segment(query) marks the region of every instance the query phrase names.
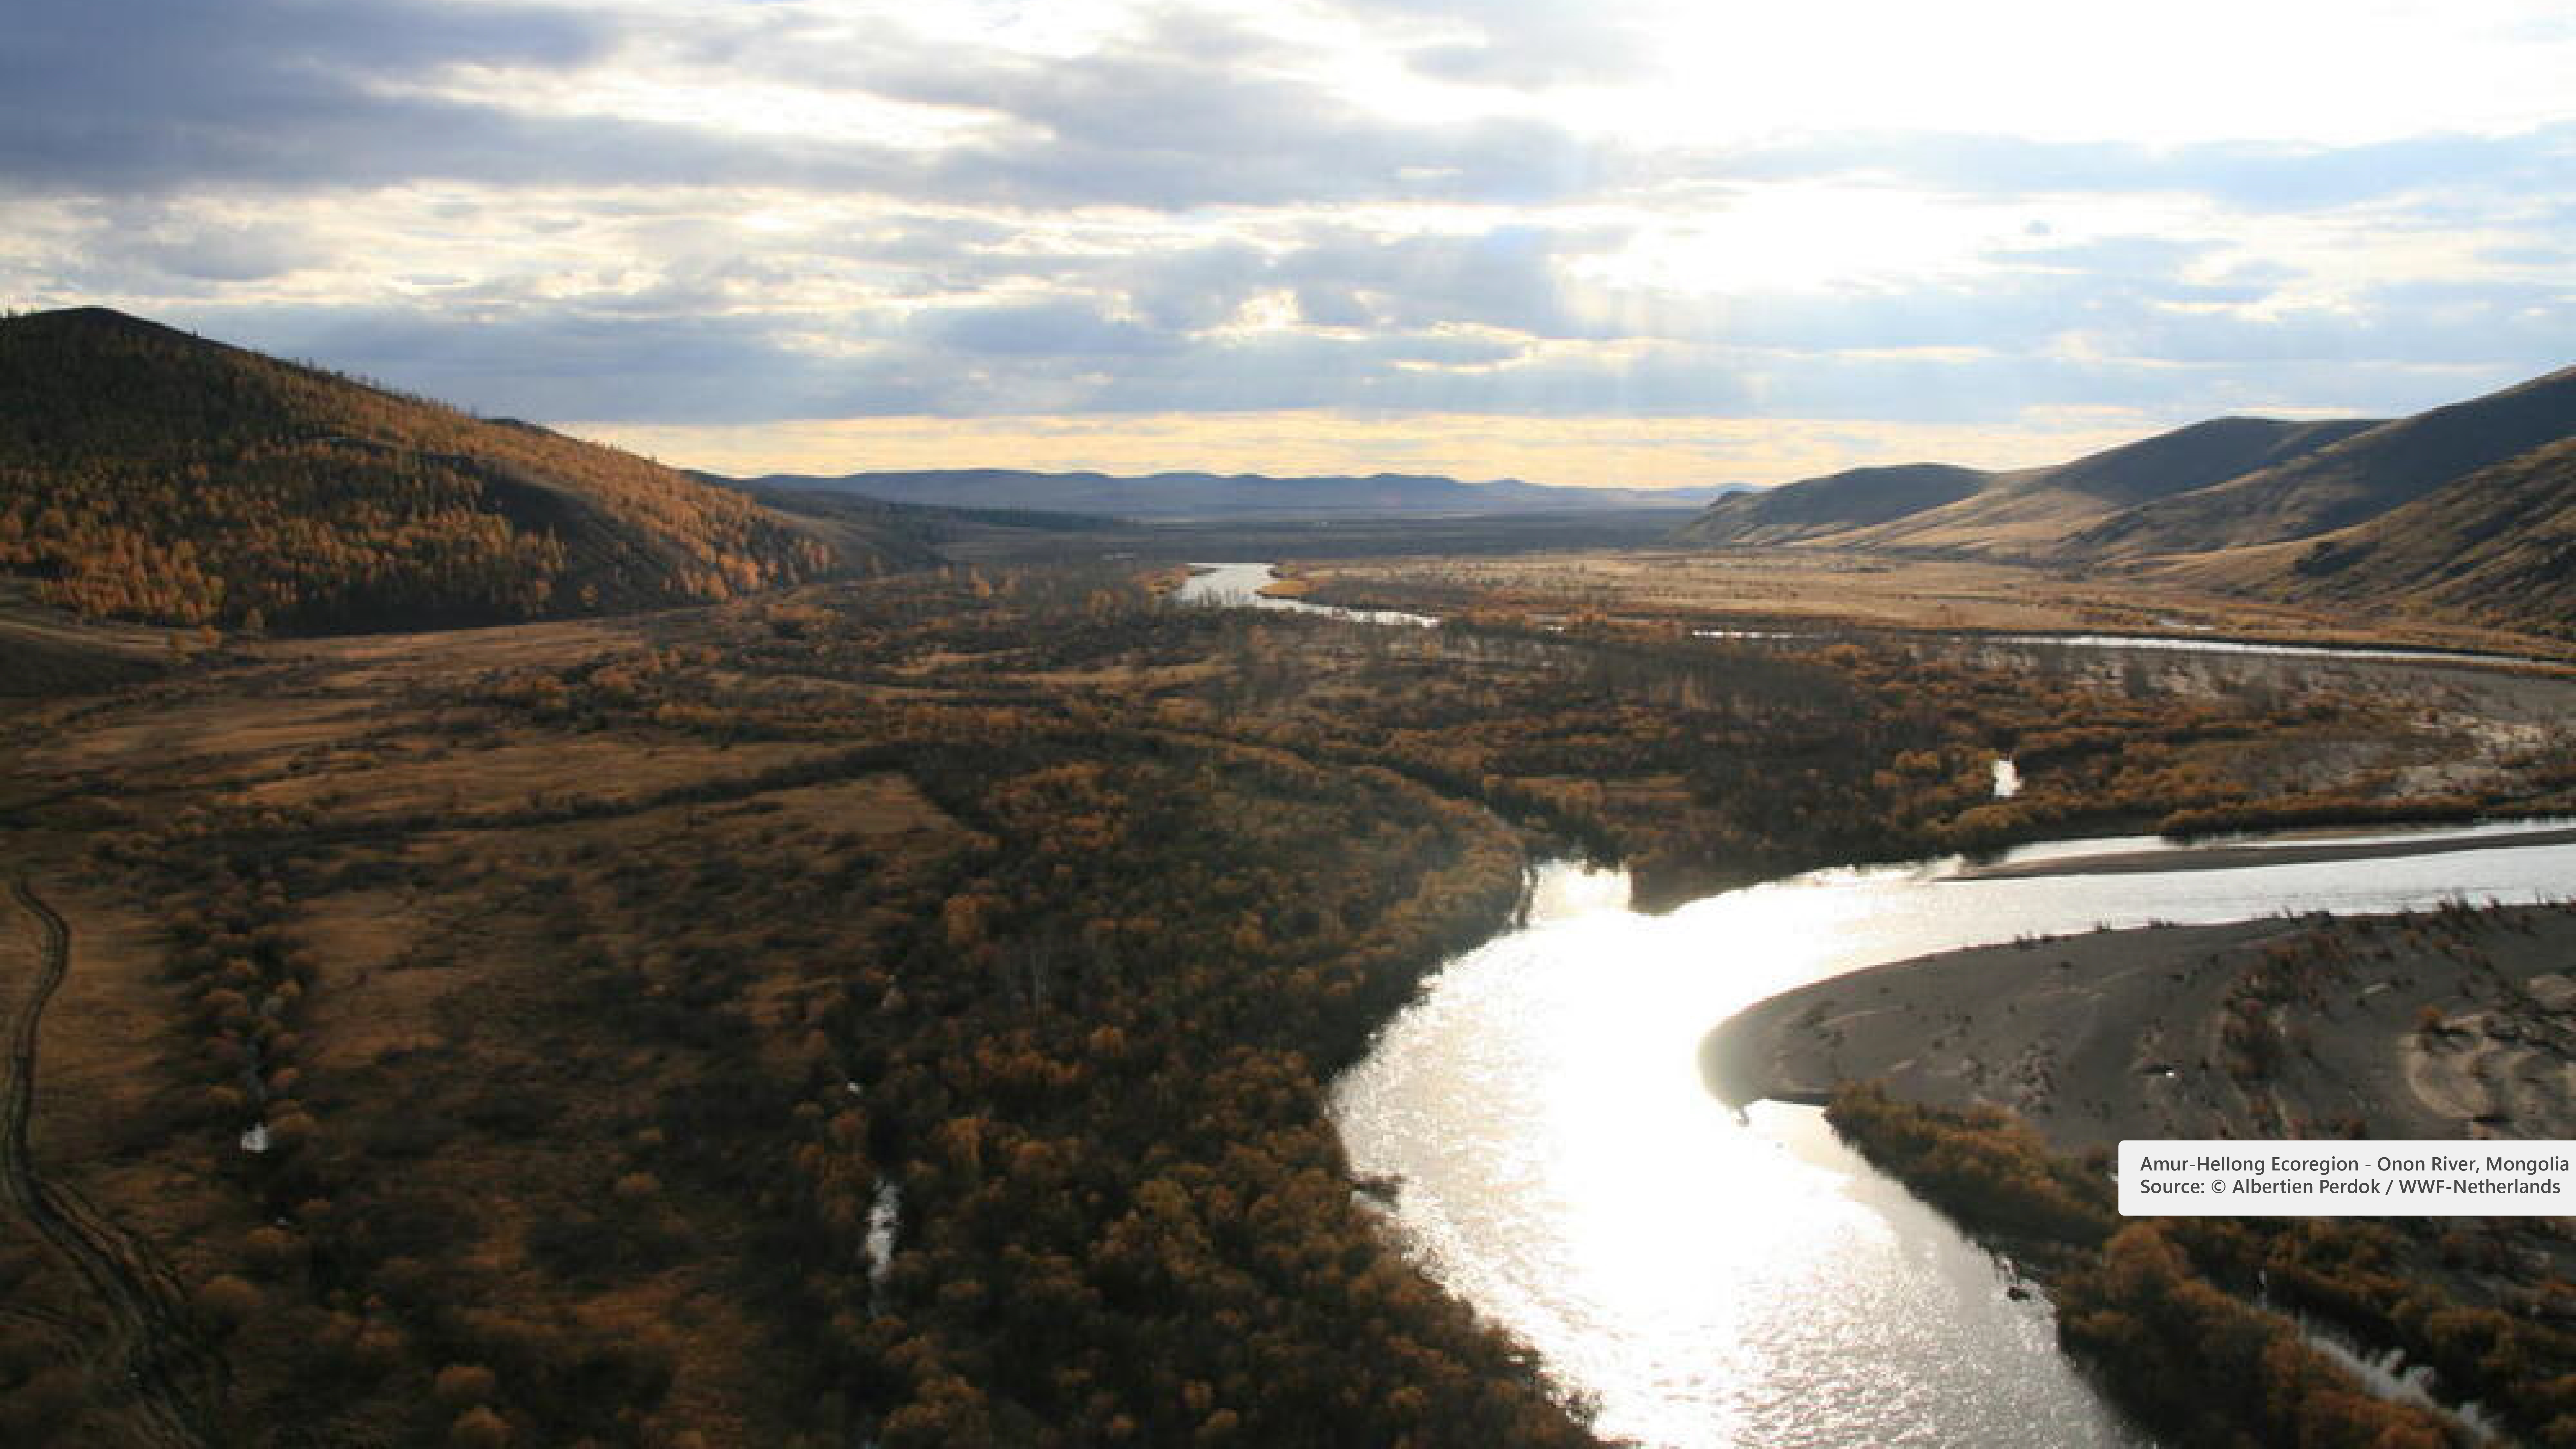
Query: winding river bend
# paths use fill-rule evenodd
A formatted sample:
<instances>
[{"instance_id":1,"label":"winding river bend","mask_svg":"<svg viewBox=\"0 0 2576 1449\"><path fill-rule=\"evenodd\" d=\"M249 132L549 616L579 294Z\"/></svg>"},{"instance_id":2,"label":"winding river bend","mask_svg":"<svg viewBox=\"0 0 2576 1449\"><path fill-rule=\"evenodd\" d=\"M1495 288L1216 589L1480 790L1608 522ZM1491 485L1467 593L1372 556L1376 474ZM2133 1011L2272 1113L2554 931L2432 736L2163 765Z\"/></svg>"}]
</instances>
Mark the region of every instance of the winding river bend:
<instances>
[{"instance_id":1,"label":"winding river bend","mask_svg":"<svg viewBox=\"0 0 2576 1449\"><path fill-rule=\"evenodd\" d=\"M1742 1121L1704 1085L1698 1055L1705 1034L1728 1016L1778 992L1876 964L2023 936L2162 923L2210 924L2313 911L2378 914L2459 900L2539 901L2576 895L2576 846L2557 831L2531 825L2374 834L2368 841L2426 852L2359 859L2267 859L2259 841L2176 848L2149 837L2031 845L1975 870L1958 861L1827 870L1716 895L1656 917L1630 911L1626 875L1553 864L1536 870L1528 922L1447 964L1335 1088L1334 1115L1357 1173L1401 1182L1389 1218L1410 1252L1441 1282L1533 1347L1562 1385L1597 1402L1602 1432L1648 1445L1864 1449L1868 1446L2122 1446L2151 1442L2100 1399L2058 1352L2046 1304L2007 1295L2006 1269L1838 1142L1813 1108L1757 1103ZM1225 565L1194 577L1183 598L1252 603L1266 565ZM2091 856L2118 862L2117 873L2013 874L2016 865Z\"/></svg>"},{"instance_id":2,"label":"winding river bend","mask_svg":"<svg viewBox=\"0 0 2576 1449\"><path fill-rule=\"evenodd\" d=\"M1706 1089L1697 1063L1700 1040L1721 1019L1782 990L1871 965L2024 935L2167 922L2216 924L2288 911L2384 912L2468 899L2556 900L2576 887L2576 844L2513 844L2519 829L2496 833L2494 847L2415 856L2112 875L1966 876L1959 862L1824 871L1710 897L1659 917L1628 911L1624 875L1543 866L1529 923L1450 963L1336 1088L1335 1117L1358 1172L1402 1179L1392 1221L1432 1274L1531 1344L1566 1386L1598 1398L1605 1433L1670 1446L2113 1445L2144 1443L2058 1356L2045 1306L2012 1299L1989 1256L1837 1143L1813 1109L1759 1103L1742 1123ZM2062 842L2015 853L2013 860L2158 848L2152 840Z\"/></svg>"},{"instance_id":3,"label":"winding river bend","mask_svg":"<svg viewBox=\"0 0 2576 1449\"><path fill-rule=\"evenodd\" d=\"M1440 621L1434 617L1388 610L1363 610L1313 604L1291 597L1272 597L1260 591L1280 582L1272 565L1263 562L1191 563L1192 574L1174 595L1180 602L1261 609L1326 616L1362 623L1435 628Z\"/></svg>"}]
</instances>

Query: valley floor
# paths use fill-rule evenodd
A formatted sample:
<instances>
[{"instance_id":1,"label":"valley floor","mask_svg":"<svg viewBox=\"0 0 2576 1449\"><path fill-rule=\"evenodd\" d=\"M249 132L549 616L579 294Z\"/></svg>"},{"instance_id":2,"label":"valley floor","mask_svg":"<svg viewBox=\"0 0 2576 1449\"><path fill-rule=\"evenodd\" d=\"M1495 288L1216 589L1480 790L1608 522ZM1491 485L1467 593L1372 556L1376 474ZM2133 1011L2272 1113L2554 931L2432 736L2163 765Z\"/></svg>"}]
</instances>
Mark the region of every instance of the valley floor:
<instances>
[{"instance_id":1,"label":"valley floor","mask_svg":"<svg viewBox=\"0 0 2576 1449\"><path fill-rule=\"evenodd\" d=\"M1784 645L1690 637L1691 618L1587 619L1581 587L1556 585L1553 628L1515 619L1406 630L1171 604L1134 566L925 572L655 615L424 635L102 646L138 665L0 698L0 877L23 877L69 930L68 965L45 1009L27 1125L32 1170L159 1255L186 1316L163 1335L221 1360L220 1402L189 1430L236 1443L758 1443L1430 1442L1579 1446L1591 1436L1536 1363L1422 1275L1355 1196L1324 1108L1327 1086L1440 961L1506 923L1530 852L1617 858L1661 901L1809 867L2154 822L2186 809L2569 811L2576 783L2565 683L2486 671L2224 659L2054 663L1916 636ZM113 1444L152 1418L83 1347L125 1318L16 1211L0 1239L0 1441ZM14 1010L53 952L24 910L0 939L0 988ZM869 1248L872 1206L900 1197L892 1252ZM2023 794L1993 798L1995 756L2022 759Z\"/></svg>"},{"instance_id":2,"label":"valley floor","mask_svg":"<svg viewBox=\"0 0 2576 1449\"><path fill-rule=\"evenodd\" d=\"M1501 613L1567 610L1715 626L1821 629L1852 627L1955 632L2127 633L2311 644L2361 643L2563 659L2576 656L2565 641L2428 617L2268 602L2102 571L2081 572L1992 561L1798 548L1645 549L1566 551L1490 557L1433 556L1320 559L1292 570L1313 583L1316 602L1440 613L1470 608Z\"/></svg>"}]
</instances>

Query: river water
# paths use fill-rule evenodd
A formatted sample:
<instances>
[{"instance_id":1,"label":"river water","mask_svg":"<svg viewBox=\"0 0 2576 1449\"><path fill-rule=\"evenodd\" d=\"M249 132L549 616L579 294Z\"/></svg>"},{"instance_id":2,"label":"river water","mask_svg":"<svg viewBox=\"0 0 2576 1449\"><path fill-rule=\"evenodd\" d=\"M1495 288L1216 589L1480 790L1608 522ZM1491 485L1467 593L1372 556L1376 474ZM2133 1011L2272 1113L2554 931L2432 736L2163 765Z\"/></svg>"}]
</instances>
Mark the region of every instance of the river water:
<instances>
[{"instance_id":1,"label":"river water","mask_svg":"<svg viewBox=\"0 0 2576 1449\"><path fill-rule=\"evenodd\" d=\"M2522 665L2561 668L2565 662L2525 656L2395 648L2279 644L2198 637L2071 634L1948 635L1958 642L2080 650L2132 651L2328 661L2392 662L2455 665ZM1435 617L1388 610L1357 610L1264 595L1259 590L1279 581L1273 565L1262 562L1191 563L1192 574L1174 595L1180 602L1250 607L1334 617L1356 622L1431 627L1441 622ZM1692 637L1739 641L1830 641L1832 634L1764 629L1696 629Z\"/></svg>"},{"instance_id":2,"label":"river water","mask_svg":"<svg viewBox=\"0 0 2576 1449\"><path fill-rule=\"evenodd\" d=\"M1362 610L1311 604L1298 599L1266 596L1260 590L1279 581L1272 566L1265 562L1191 563L1192 574L1173 595L1179 602L1256 608L1332 617L1362 623L1436 628L1440 621L1433 617L1388 610Z\"/></svg>"},{"instance_id":3,"label":"river water","mask_svg":"<svg viewBox=\"0 0 2576 1449\"><path fill-rule=\"evenodd\" d=\"M2468 900L2558 900L2576 889L2576 845L2512 845L2516 828L2496 833L2497 846L2439 855L2098 876L1961 879L1959 862L1824 871L1714 896L1655 917L1629 911L1625 875L1551 864L1538 870L1530 922L1449 963L1336 1088L1335 1116L1357 1172L1402 1179L1392 1222L1408 1249L1440 1280L1532 1346L1566 1387L1597 1398L1604 1433L1671 1446L2106 1445L2144 1443L2057 1354L2045 1304L2011 1299L1990 1256L1836 1142L1814 1109L1759 1103L1742 1122L1705 1088L1697 1052L1704 1035L1727 1016L1779 991L1870 965L2023 936L2165 922L2214 924L2288 911L2384 912ZM2006 858L2027 860L2172 847L2127 840L2049 843ZM2458 839L2478 831L2426 831L2423 840Z\"/></svg>"},{"instance_id":4,"label":"river water","mask_svg":"<svg viewBox=\"0 0 2576 1449\"><path fill-rule=\"evenodd\" d=\"M1356 1173L1400 1181L1390 1224L1433 1277L1533 1348L1562 1387L1596 1402L1603 1434L1656 1446L1834 1449L1910 1446L2070 1449L2149 1444L2058 1353L2046 1303L2009 1296L2010 1271L1836 1140L1817 1109L1758 1102L1740 1119L1703 1082L1699 1046L1718 1022L1776 993L1872 965L2027 936L2157 924L2214 924L2292 912L2386 913L2455 901L2539 901L2576 895L2576 844L2515 842L2544 824L2336 837L2390 844L2491 839L2493 846L2381 858L2122 873L1970 876L1963 861L1827 870L1717 895L1657 916L1630 911L1627 876L1554 863L1535 870L1528 922L1445 965L1334 1090L1334 1115ZM1179 598L1415 626L1437 620L1260 597L1269 564L1200 564ZM2244 847L2245 839L2192 847L2131 838L2036 843L1989 865ZM2327 651L2157 639L2142 647L2331 658L2404 658L2407 651ZM2137 642L2037 636L2026 644L2141 648Z\"/></svg>"}]
</instances>

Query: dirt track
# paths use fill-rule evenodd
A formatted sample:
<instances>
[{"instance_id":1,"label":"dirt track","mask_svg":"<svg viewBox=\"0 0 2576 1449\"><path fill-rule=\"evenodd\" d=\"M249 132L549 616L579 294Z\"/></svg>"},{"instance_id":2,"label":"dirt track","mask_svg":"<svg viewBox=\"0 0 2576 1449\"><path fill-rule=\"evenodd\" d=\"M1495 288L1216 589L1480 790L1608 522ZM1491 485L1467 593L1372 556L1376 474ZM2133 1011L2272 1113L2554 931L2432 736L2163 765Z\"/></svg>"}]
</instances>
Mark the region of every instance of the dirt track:
<instances>
[{"instance_id":1,"label":"dirt track","mask_svg":"<svg viewBox=\"0 0 2576 1449\"><path fill-rule=\"evenodd\" d=\"M115 1342L99 1351L95 1361L122 1381L109 1392L131 1395L125 1407L139 1443L209 1449L219 1443L216 1428L225 1379L220 1359L206 1347L179 1282L149 1247L110 1222L69 1188L48 1183L38 1173L27 1141L36 1079L38 1037L45 1008L70 968L70 925L20 876L12 881L11 894L36 925L39 936L37 977L16 1004L8 1029L8 1055L0 1067L0 1194L82 1279L110 1320Z\"/></svg>"}]
</instances>

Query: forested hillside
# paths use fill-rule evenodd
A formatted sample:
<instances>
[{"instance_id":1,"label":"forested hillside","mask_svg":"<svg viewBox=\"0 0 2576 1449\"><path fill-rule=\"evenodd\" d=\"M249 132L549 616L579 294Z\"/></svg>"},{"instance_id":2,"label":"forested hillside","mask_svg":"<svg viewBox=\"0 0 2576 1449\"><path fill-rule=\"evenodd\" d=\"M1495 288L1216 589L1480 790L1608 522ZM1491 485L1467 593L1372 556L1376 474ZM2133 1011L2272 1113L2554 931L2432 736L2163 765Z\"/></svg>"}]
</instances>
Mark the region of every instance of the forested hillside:
<instances>
[{"instance_id":1,"label":"forested hillside","mask_svg":"<svg viewBox=\"0 0 2576 1449\"><path fill-rule=\"evenodd\" d=\"M93 617L258 630L323 631L499 622L707 601L845 570L866 572L908 555L897 536L830 535L644 459L523 424L490 421L97 308L0 320L0 571L33 578L38 599Z\"/></svg>"}]
</instances>

